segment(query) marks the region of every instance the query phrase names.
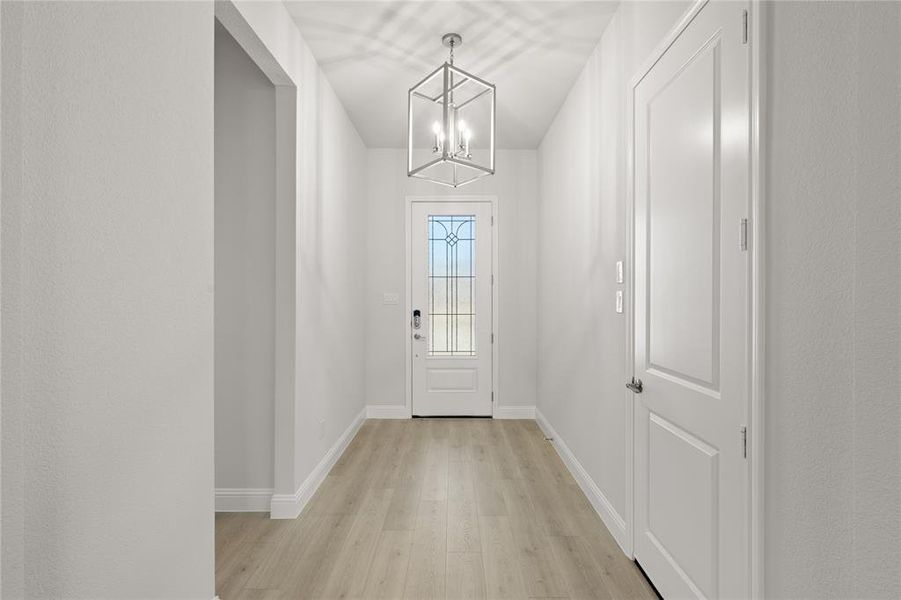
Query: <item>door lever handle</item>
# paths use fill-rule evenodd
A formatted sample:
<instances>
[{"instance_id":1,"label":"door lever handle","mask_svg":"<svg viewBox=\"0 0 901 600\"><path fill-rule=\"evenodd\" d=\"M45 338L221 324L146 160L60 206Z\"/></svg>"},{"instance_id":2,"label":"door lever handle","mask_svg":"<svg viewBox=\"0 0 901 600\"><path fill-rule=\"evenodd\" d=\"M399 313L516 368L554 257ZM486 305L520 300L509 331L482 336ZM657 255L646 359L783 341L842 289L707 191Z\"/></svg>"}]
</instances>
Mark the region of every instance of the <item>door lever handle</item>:
<instances>
[{"instance_id":1,"label":"door lever handle","mask_svg":"<svg viewBox=\"0 0 901 600\"><path fill-rule=\"evenodd\" d=\"M641 380L633 377L631 381L624 386L635 393L643 393L643 384Z\"/></svg>"},{"instance_id":2,"label":"door lever handle","mask_svg":"<svg viewBox=\"0 0 901 600\"><path fill-rule=\"evenodd\" d=\"M422 340L422 341L426 340L426 336L424 336L418 333L415 333L413 337L417 340Z\"/></svg>"}]
</instances>

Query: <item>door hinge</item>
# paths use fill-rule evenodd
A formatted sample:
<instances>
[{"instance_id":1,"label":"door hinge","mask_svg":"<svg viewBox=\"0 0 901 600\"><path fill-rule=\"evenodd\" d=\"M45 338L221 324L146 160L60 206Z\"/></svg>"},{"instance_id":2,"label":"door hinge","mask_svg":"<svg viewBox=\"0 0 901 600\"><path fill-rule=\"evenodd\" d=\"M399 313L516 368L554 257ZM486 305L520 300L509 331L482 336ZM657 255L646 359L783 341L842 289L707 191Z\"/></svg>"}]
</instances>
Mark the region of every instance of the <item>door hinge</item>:
<instances>
[{"instance_id":1,"label":"door hinge","mask_svg":"<svg viewBox=\"0 0 901 600\"><path fill-rule=\"evenodd\" d=\"M491 394L491 402L494 403L494 391L492 391Z\"/></svg>"},{"instance_id":2,"label":"door hinge","mask_svg":"<svg viewBox=\"0 0 901 600\"><path fill-rule=\"evenodd\" d=\"M746 9L742 11L742 44L747 44L749 37L749 19L748 12Z\"/></svg>"},{"instance_id":3,"label":"door hinge","mask_svg":"<svg viewBox=\"0 0 901 600\"><path fill-rule=\"evenodd\" d=\"M747 426L741 426L740 429L741 442L742 452L742 458L748 458L748 451Z\"/></svg>"},{"instance_id":4,"label":"door hinge","mask_svg":"<svg viewBox=\"0 0 901 600\"><path fill-rule=\"evenodd\" d=\"M492 344L493 344L495 340L495 336L494 333L491 333L490 336L490 340Z\"/></svg>"},{"instance_id":5,"label":"door hinge","mask_svg":"<svg viewBox=\"0 0 901 600\"><path fill-rule=\"evenodd\" d=\"M493 227L494 223L494 218L493 214L490 218L490 223Z\"/></svg>"},{"instance_id":6,"label":"door hinge","mask_svg":"<svg viewBox=\"0 0 901 600\"><path fill-rule=\"evenodd\" d=\"M490 276L490 284L493 285L494 285L494 276L493 272Z\"/></svg>"},{"instance_id":7,"label":"door hinge","mask_svg":"<svg viewBox=\"0 0 901 600\"><path fill-rule=\"evenodd\" d=\"M740 248L743 252L748 250L748 218L742 218L740 224Z\"/></svg>"}]
</instances>

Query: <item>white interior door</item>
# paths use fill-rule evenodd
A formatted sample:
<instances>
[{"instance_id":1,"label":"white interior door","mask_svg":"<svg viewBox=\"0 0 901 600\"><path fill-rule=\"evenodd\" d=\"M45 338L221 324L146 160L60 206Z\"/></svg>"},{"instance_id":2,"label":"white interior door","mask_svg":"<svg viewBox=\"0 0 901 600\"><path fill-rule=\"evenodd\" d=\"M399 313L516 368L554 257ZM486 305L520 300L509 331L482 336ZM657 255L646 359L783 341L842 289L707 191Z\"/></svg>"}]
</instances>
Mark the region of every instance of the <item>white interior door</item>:
<instances>
[{"instance_id":1,"label":"white interior door","mask_svg":"<svg viewBox=\"0 0 901 600\"><path fill-rule=\"evenodd\" d=\"M749 204L749 52L744 40L743 13L747 3L713 2L706 4L634 89L634 210L634 377L642 381L641 394L634 390L635 461L634 498L634 555L664 598L741 598L749 596L748 505L749 474L743 441L748 402L748 293L749 257L742 240Z\"/></svg>"},{"instance_id":2,"label":"white interior door","mask_svg":"<svg viewBox=\"0 0 901 600\"><path fill-rule=\"evenodd\" d=\"M417 416L490 416L492 412L492 272L492 210L490 202L413 202L411 218L411 275L412 413Z\"/></svg>"}]
</instances>

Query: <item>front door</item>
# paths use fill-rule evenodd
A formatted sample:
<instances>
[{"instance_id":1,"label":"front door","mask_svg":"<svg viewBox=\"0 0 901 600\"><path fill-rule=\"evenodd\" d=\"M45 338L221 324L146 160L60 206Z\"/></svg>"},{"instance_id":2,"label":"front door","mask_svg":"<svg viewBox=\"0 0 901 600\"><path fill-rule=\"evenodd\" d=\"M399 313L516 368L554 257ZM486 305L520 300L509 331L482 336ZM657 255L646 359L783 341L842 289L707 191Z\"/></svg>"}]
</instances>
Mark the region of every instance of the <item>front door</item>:
<instances>
[{"instance_id":1,"label":"front door","mask_svg":"<svg viewBox=\"0 0 901 600\"><path fill-rule=\"evenodd\" d=\"M490 416L492 412L492 322L492 272L492 206L490 202L435 202L417 201L411 203L411 274L412 414L416 416Z\"/></svg>"},{"instance_id":2,"label":"front door","mask_svg":"<svg viewBox=\"0 0 901 600\"><path fill-rule=\"evenodd\" d=\"M748 469L744 445L748 400L749 257L744 244L749 203L749 53L743 28L745 3L712 1L703 8L634 89L634 181L635 185L634 354L634 555L664 598L742 598L748 596Z\"/></svg>"}]
</instances>

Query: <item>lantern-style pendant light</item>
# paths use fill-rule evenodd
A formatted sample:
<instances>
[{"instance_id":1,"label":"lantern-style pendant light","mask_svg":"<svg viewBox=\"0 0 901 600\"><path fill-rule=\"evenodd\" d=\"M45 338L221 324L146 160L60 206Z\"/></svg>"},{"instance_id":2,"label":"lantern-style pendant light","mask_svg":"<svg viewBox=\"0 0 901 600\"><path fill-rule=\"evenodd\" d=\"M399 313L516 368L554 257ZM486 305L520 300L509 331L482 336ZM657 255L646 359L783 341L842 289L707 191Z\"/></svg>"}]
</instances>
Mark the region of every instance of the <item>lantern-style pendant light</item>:
<instances>
[{"instance_id":1,"label":"lantern-style pendant light","mask_svg":"<svg viewBox=\"0 0 901 600\"><path fill-rule=\"evenodd\" d=\"M457 187L495 173L495 86L454 66L454 49L462 44L462 37L455 33L448 33L442 37L442 44L449 48L449 60L408 91L408 176L420 178L451 187Z\"/></svg>"}]
</instances>

